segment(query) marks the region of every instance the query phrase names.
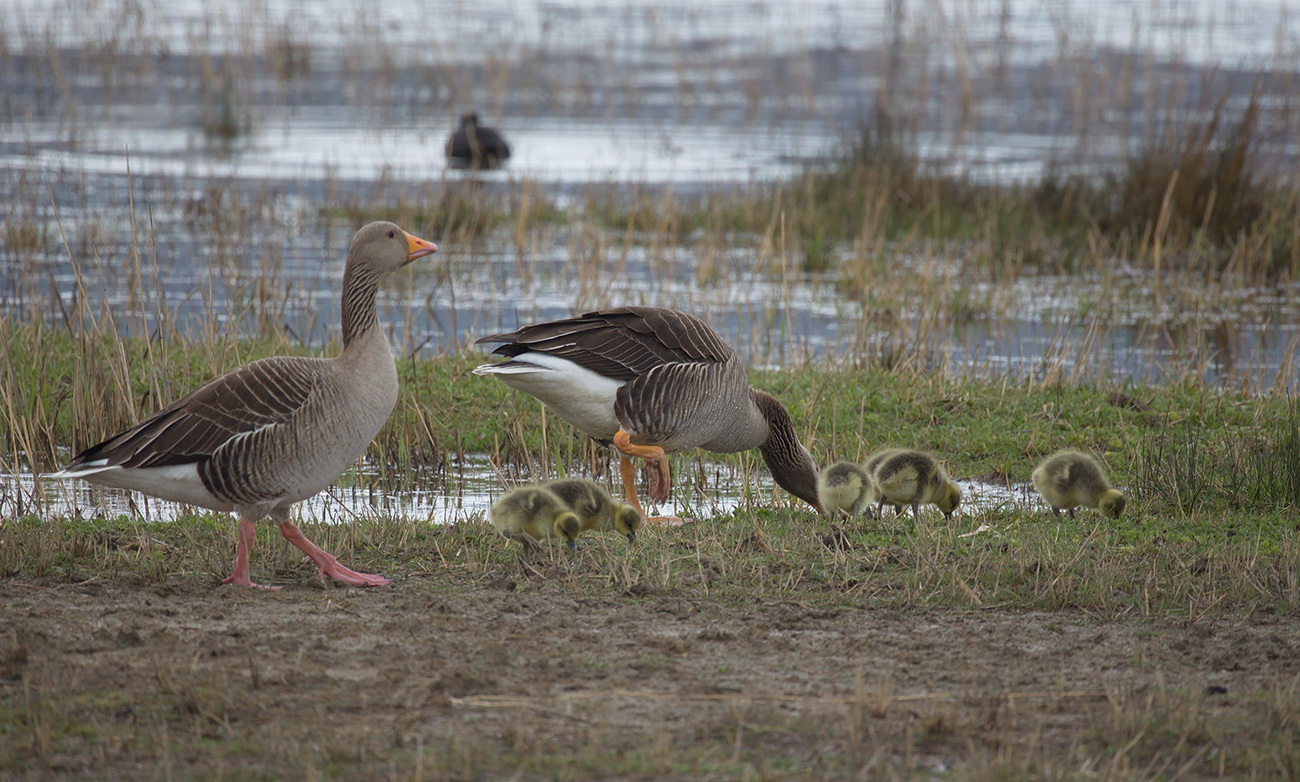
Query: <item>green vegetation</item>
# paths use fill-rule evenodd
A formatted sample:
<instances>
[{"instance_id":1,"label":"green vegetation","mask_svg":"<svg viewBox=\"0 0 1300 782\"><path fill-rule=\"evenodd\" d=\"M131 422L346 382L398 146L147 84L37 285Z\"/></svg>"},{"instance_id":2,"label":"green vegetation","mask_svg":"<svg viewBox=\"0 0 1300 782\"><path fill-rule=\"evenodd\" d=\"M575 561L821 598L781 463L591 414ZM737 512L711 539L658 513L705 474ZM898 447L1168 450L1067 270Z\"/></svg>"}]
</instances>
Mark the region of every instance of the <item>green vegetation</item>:
<instances>
[{"instance_id":1,"label":"green vegetation","mask_svg":"<svg viewBox=\"0 0 1300 782\"><path fill-rule=\"evenodd\" d=\"M1115 483L1131 494L1129 509L1117 524L1085 512L1074 523L1016 506L974 512L957 525L882 521L849 529L846 550L827 549L826 526L787 497L759 497L751 486L738 487L755 505L690 529L692 555L641 545L609 580L653 578L654 590L680 589L685 575L718 565L734 576L720 580L741 590L813 592L832 602L868 590L873 601L918 610L951 603L1049 609L1081 607L1110 616L1225 609L1250 611L1297 608L1295 525L1300 406L1285 396L1243 396L1191 385L1119 390L1008 380L962 380L908 371L807 369L753 372L751 381L786 402L819 463L862 458L879 447L902 445L930 450L945 460L955 477L1001 485L1022 485L1041 456L1064 447L1100 455ZM108 335L75 337L60 329L11 324L4 326L0 442L9 469L51 470L78 449L129 425L227 367L289 348L273 341L147 342ZM527 466L532 474L585 473L610 457L524 394L470 372L483 354L399 360L403 388L396 412L371 448L380 486L401 488L419 471L447 468L470 454L487 454L494 463ZM74 579L88 572L129 572L149 578L214 577L227 567L224 558L194 560L225 549L230 530L217 521L156 525L117 521L12 524L0 548L0 572ZM399 572L422 568L454 549L484 563L511 556L486 526L439 528L362 519L353 525L319 527L320 544L364 568ZM710 475L699 452L675 456L679 497L708 496ZM763 469L755 453L719 457L747 475ZM306 562L291 555L274 565L305 575ZM752 544L762 553L752 557L727 556ZM982 523L996 533L959 538ZM706 588L704 594L726 597L726 587ZM774 501L790 510L766 510Z\"/></svg>"},{"instance_id":2,"label":"green vegetation","mask_svg":"<svg viewBox=\"0 0 1300 782\"><path fill-rule=\"evenodd\" d=\"M931 450L946 460L955 477L1005 485L1026 482L1037 459L1055 450L1072 447L1099 455L1118 485L1131 487L1151 512L1184 514L1221 509L1296 508L1300 413L1295 402L1283 395L1243 395L1190 384L1124 390L1032 380L968 379L909 369L831 370L810 368L751 372L751 383L775 394L788 406L820 464L842 458L860 460L879 447L901 445ZM71 335L64 329L0 322L0 451L38 471L54 469L68 454L127 427L216 374L248 360L279 353L332 355L335 345L313 352L274 340L145 341L108 335ZM469 454L487 454L495 463L529 465L539 471L572 470L605 456L564 422L544 414L540 403L497 382L470 374L475 365L491 359L479 352L398 360L403 389L394 414L371 448L376 461L397 475L415 466L440 466ZM754 453L719 458L748 470L760 463ZM696 454L682 454L678 462L701 458Z\"/></svg>"},{"instance_id":3,"label":"green vegetation","mask_svg":"<svg viewBox=\"0 0 1300 782\"><path fill-rule=\"evenodd\" d=\"M667 534L649 532L632 547L614 536L584 535L582 567L563 576L577 593L594 598L612 587L623 592L742 603L754 595L824 607L861 604L906 611L995 606L1013 610L1080 611L1106 618L1187 617L1288 613L1300 610L1300 554L1294 514L1273 509L1176 515L1151 512L1151 503L1140 502L1115 523L1087 511L1074 520L1016 506L977 512L948 525L931 509L917 522L908 517L850 522L841 533L828 533L827 523L804 508L743 508ZM204 514L164 524L128 518L79 520L25 518L7 523L0 544L0 577L75 582L95 577L155 584L179 579L214 585L228 573L233 526L225 516ZM364 516L342 525L303 520L305 534L358 569L391 575L450 568L476 579L511 567L519 550L499 537L486 520L438 526ZM254 568L275 584L311 581L315 568L268 525L259 528ZM978 524L993 529L969 536Z\"/></svg>"},{"instance_id":4,"label":"green vegetation","mask_svg":"<svg viewBox=\"0 0 1300 782\"><path fill-rule=\"evenodd\" d=\"M671 743L658 722L618 736L555 729L587 724L583 695L599 708L616 695L602 691L610 645L576 643L588 607L601 606L601 627L611 614L695 612L753 615L788 613L801 629L831 627L841 614L879 622L896 613L962 617L977 625L993 612L1054 612L1062 629L1084 627L1101 637L1113 625L1177 623L1177 634L1208 632L1230 617L1280 622L1300 609L1300 551L1291 514L1252 511L1176 517L1139 509L1115 523L1085 513L1076 521L1008 508L976 518L994 531L963 537L970 523L947 525L938 516L853 523L842 537L826 534L825 522L803 509L744 510L680 528L648 528L631 547L619 535L587 536L575 557L549 546L531 576L518 565L516 550L481 521L444 525L363 517L346 524L304 523L307 534L358 567L398 577L392 590L290 590L271 596L216 588L229 565L232 524L207 514L159 524L126 519L10 521L0 536L0 577L22 587L9 608L28 611L28 593L61 589L141 593L153 613L203 593L224 642L200 651L174 650L174 639L110 624L77 654L153 652L132 668L153 671L127 694L114 683L65 687L33 675L0 695L0 773L24 774L77 756L98 770L126 764L180 762L208 770L261 762L285 772L304 762L314 778L341 779L378 773L470 780L509 774L563 779L625 774L641 778L751 774L756 765L773 775L849 778L871 755L890 779L923 773L925 756L954 757L1014 776L1038 776L1044 767L1086 768L1099 759L1113 765L1109 778L1141 780L1168 762L1207 774L1273 776L1279 764L1294 764L1295 683L1278 682L1214 700L1199 678L1131 688L1101 679L1089 689L1017 692L970 682L958 694L904 695L876 679L794 694L672 691L629 694L612 705L644 708L645 698L660 698L692 713L688 728ZM309 617L336 616L335 626L389 626L401 646L413 621L436 639L417 653L416 669L444 670L439 686L381 660L381 673L409 682L412 714L430 715L423 744L403 743L398 730L350 733L333 724L317 728L332 741L273 726L277 712L299 714L289 721L322 719L290 699L312 698L333 679L289 661L318 658L322 647L310 630L280 653L250 652L242 632L248 604L256 612L295 606ZM523 660L479 637L449 674L442 623L457 604L471 612L493 603L532 614L538 601L564 608L567 625L543 631L565 652L556 663ZM575 689L473 694L504 660L511 666L552 664L574 672ZM311 565L267 526L258 529L255 568L264 580L302 587L315 577ZM627 653L640 673L676 671L688 649L745 639L733 625L684 641ZM41 651L0 635L0 678L28 669ZM1032 724L1042 716L1017 698L1043 699L1053 724ZM1148 679L1157 663L1138 659L1130 663ZM428 703L430 696L459 700L454 710ZM499 712L511 727L499 728L483 712ZM772 734L795 752L772 752ZM351 645L346 666L364 659ZM534 634L524 617L517 633ZM216 655L201 666L190 657ZM950 681L967 681L955 667Z\"/></svg>"},{"instance_id":5,"label":"green vegetation","mask_svg":"<svg viewBox=\"0 0 1300 782\"><path fill-rule=\"evenodd\" d=\"M1192 123L1158 122L1150 138L1117 170L1096 175L1050 173L1026 183L982 182L943 172L925 163L899 134L868 127L839 163L784 188L777 196L789 209L802 244L936 241L964 248L983 265L1015 271L1027 267L1054 270L1098 267L1109 259L1123 258L1156 271L1170 268L1215 273L1230 268L1251 278L1294 277L1300 272L1300 203L1295 184L1272 167L1265 153L1257 95L1240 114L1227 111L1225 96L1203 109Z\"/></svg>"},{"instance_id":6,"label":"green vegetation","mask_svg":"<svg viewBox=\"0 0 1300 782\"><path fill-rule=\"evenodd\" d=\"M609 188L594 190L584 212L605 228L709 245L737 235L757 244L776 242L802 258L804 272L825 272L843 264L840 274L851 290L869 287L871 250L886 244L905 255L939 243L987 268L1017 274L1029 269L1064 271L1101 268L1118 257L1155 272L1172 269L1213 274L1230 269L1251 279L1293 278L1300 273L1300 192L1266 155L1258 94L1241 112L1228 111L1226 94L1201 107L1194 121L1157 120L1148 139L1115 170L1089 174L1049 173L1028 182L979 181L922 160L914 142L896 130L869 123L838 158L789 182L680 200L654 191L609 192Z\"/></svg>"}]
</instances>

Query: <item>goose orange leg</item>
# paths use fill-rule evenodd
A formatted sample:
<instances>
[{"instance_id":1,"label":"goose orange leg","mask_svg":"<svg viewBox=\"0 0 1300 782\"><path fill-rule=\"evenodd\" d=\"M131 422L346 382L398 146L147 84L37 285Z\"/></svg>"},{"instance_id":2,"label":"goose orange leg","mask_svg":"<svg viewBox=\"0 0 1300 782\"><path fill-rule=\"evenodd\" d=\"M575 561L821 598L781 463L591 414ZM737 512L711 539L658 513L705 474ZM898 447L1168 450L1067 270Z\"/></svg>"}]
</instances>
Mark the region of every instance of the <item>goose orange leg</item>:
<instances>
[{"instance_id":1,"label":"goose orange leg","mask_svg":"<svg viewBox=\"0 0 1300 782\"><path fill-rule=\"evenodd\" d=\"M619 430L613 441L616 447L625 455L649 460L648 491L650 498L656 502L664 502L669 498L671 486L671 475L665 452L660 446L647 446L631 444L630 435L623 430Z\"/></svg>"},{"instance_id":2,"label":"goose orange leg","mask_svg":"<svg viewBox=\"0 0 1300 782\"><path fill-rule=\"evenodd\" d=\"M663 516L651 517L646 514L638 498L635 486L636 472L630 456L649 460L649 495L655 502L662 502L668 499L671 486L671 475L665 452L661 447L637 445L630 442L630 434L620 429L613 438L614 445L621 452L620 463L620 472L628 501L647 522L660 523L679 524L686 520L675 517Z\"/></svg>"}]
</instances>

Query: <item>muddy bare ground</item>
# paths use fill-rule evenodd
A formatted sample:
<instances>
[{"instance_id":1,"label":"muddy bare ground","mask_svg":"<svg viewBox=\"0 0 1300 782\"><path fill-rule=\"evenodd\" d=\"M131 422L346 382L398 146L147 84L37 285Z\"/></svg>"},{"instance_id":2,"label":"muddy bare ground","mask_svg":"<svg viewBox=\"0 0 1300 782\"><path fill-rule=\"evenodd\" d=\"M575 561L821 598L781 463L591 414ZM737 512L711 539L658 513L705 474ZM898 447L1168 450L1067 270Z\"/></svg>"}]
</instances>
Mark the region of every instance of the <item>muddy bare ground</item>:
<instances>
[{"instance_id":1,"label":"muddy bare ground","mask_svg":"<svg viewBox=\"0 0 1300 782\"><path fill-rule=\"evenodd\" d=\"M0 580L0 691L7 716L0 725L0 775L15 778L394 778L696 778L707 772L723 778L852 777L951 771L961 778L1008 769L1047 775L1214 775L1232 743L1215 726L1288 717L1300 663L1300 623L1286 616L1105 622L1082 614L962 610L906 615L864 604L829 607L757 598L750 601L580 588L562 578L530 576L504 567L490 574L429 573L379 589L322 588L307 581L273 593L215 586L201 578L144 584L128 579L71 583ZM1254 763L1228 756L1228 771Z\"/></svg>"}]
</instances>

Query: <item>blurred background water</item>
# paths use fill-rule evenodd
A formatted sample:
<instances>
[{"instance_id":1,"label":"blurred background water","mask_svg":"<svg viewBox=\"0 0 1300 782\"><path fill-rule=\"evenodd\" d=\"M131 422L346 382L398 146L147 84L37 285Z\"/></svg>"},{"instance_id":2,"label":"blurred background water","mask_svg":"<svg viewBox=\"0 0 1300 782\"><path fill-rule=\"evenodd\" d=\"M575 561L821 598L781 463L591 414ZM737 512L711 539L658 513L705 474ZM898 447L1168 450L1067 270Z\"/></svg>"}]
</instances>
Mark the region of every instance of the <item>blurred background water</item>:
<instances>
[{"instance_id":1,"label":"blurred background water","mask_svg":"<svg viewBox=\"0 0 1300 782\"><path fill-rule=\"evenodd\" d=\"M347 240L365 215L405 201L433 203L451 188L475 188L507 199L534 192L556 209L578 211L608 198L687 199L765 186L832 161L882 114L906 130L919 155L943 170L992 181L1031 180L1051 172L1106 170L1140 145L1160 121L1196 115L1212 82L1238 112L1254 97L1274 119L1260 134L1261 153L1289 172L1300 157L1292 103L1300 73L1300 14L1289 0L945 0L416 2L253 0L216 5L192 0L11 0L0 8L0 315L19 321L67 319L69 311L130 334L203 333L214 323L242 334L276 331L315 345L336 337L338 287ZM835 274L805 270L777 239L761 258L748 240L721 247L663 241L647 231L613 236L578 218L520 233L509 226L463 245L433 234L443 251L382 292L382 315L404 355L461 349L477 335L609 304L669 305L702 314L756 366L789 366L808 361L853 365L855 352L894 350L900 338L935 367L982 374L1034 375L1050 362L1080 376L1144 383L1195 374L1213 383L1245 376L1248 387L1295 386L1300 317L1295 282L1240 286L1212 281L1201 296L1171 298L1159 279L1117 257L1101 277L1048 273L1005 279L968 268L959 254L895 255L888 262L944 284L943 297L901 293L878 329L879 309L846 294ZM501 171L476 172L448 169L442 144L467 109L504 131L516 153Z\"/></svg>"}]
</instances>

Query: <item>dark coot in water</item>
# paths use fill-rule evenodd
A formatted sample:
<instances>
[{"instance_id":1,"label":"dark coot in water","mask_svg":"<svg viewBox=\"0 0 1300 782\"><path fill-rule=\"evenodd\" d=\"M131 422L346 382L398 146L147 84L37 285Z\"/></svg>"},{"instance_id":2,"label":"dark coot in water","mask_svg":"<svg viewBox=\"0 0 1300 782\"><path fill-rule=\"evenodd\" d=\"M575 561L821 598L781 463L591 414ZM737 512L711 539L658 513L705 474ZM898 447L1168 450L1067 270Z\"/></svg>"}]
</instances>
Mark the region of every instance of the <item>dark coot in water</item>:
<instances>
[{"instance_id":1,"label":"dark coot in water","mask_svg":"<svg viewBox=\"0 0 1300 782\"><path fill-rule=\"evenodd\" d=\"M496 129L480 125L477 113L472 112L462 115L459 126L448 139L445 151L451 167L480 170L496 168L504 164L511 154L509 145Z\"/></svg>"}]
</instances>

